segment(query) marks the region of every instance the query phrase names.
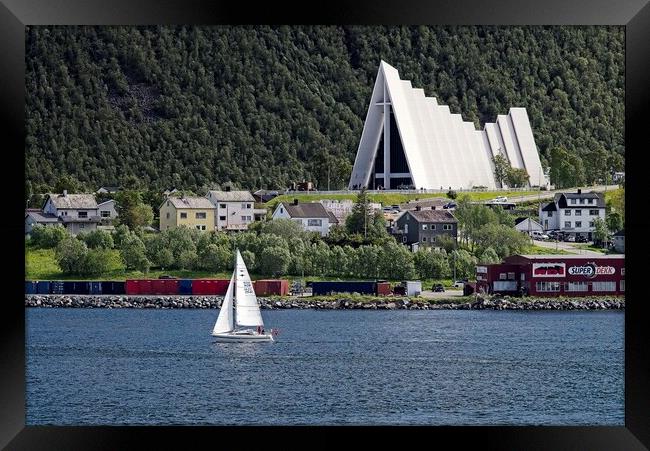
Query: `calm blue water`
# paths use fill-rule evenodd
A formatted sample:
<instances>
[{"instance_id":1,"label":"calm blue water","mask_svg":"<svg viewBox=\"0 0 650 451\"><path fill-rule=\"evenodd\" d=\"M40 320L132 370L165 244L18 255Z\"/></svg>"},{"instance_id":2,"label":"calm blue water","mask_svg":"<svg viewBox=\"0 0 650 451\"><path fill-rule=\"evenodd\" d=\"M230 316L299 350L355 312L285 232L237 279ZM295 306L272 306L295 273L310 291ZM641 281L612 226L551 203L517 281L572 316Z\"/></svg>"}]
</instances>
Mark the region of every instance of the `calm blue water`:
<instances>
[{"instance_id":1,"label":"calm blue water","mask_svg":"<svg viewBox=\"0 0 650 451\"><path fill-rule=\"evenodd\" d=\"M404 311L340 311L284 310L262 311L267 326L282 329L277 343L237 344L214 344L209 334L219 310L151 310L45 309L31 308L27 311L27 424L95 425L147 424L378 424L484 425L527 424L624 425L624 313L615 312Z\"/></svg>"}]
</instances>

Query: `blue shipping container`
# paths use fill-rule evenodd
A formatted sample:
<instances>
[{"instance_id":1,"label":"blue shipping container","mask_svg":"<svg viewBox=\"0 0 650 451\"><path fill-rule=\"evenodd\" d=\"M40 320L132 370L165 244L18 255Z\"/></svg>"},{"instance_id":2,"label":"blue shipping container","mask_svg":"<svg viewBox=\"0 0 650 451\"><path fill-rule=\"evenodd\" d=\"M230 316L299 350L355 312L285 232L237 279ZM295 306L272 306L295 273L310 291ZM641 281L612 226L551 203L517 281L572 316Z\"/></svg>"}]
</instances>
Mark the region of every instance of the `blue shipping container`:
<instances>
[{"instance_id":1,"label":"blue shipping container","mask_svg":"<svg viewBox=\"0 0 650 451\"><path fill-rule=\"evenodd\" d=\"M179 280L179 294L187 295L191 295L192 293L192 279L181 279L183 280Z\"/></svg>"},{"instance_id":2,"label":"blue shipping container","mask_svg":"<svg viewBox=\"0 0 650 451\"><path fill-rule=\"evenodd\" d=\"M48 281L40 281L38 282L37 283L37 293L40 294L50 294L50 282Z\"/></svg>"},{"instance_id":3,"label":"blue shipping container","mask_svg":"<svg viewBox=\"0 0 650 451\"><path fill-rule=\"evenodd\" d=\"M64 290L63 288L64 294L74 294L74 283L76 282L67 281L65 282L64 283Z\"/></svg>"},{"instance_id":4,"label":"blue shipping container","mask_svg":"<svg viewBox=\"0 0 650 451\"><path fill-rule=\"evenodd\" d=\"M73 293L74 294L89 294L90 290L89 285L90 287L90 282L84 282L76 281L78 282L74 282Z\"/></svg>"},{"instance_id":5,"label":"blue shipping container","mask_svg":"<svg viewBox=\"0 0 650 451\"><path fill-rule=\"evenodd\" d=\"M64 282L60 281L50 281L50 294L64 294Z\"/></svg>"},{"instance_id":6,"label":"blue shipping container","mask_svg":"<svg viewBox=\"0 0 650 451\"><path fill-rule=\"evenodd\" d=\"M37 282L33 281L25 281L25 294L36 294L37 292Z\"/></svg>"},{"instance_id":7,"label":"blue shipping container","mask_svg":"<svg viewBox=\"0 0 650 451\"><path fill-rule=\"evenodd\" d=\"M92 294L102 294L102 284L101 282L93 281L94 282L89 282L89 293Z\"/></svg>"},{"instance_id":8,"label":"blue shipping container","mask_svg":"<svg viewBox=\"0 0 650 451\"><path fill-rule=\"evenodd\" d=\"M119 294L125 294L125 286L124 288L125 282L105 281L97 282L101 284L101 293L106 295Z\"/></svg>"},{"instance_id":9,"label":"blue shipping container","mask_svg":"<svg viewBox=\"0 0 650 451\"><path fill-rule=\"evenodd\" d=\"M376 282L372 281L326 281L322 282L312 282L313 295L325 295L331 293L349 293L372 294L376 294Z\"/></svg>"}]
</instances>

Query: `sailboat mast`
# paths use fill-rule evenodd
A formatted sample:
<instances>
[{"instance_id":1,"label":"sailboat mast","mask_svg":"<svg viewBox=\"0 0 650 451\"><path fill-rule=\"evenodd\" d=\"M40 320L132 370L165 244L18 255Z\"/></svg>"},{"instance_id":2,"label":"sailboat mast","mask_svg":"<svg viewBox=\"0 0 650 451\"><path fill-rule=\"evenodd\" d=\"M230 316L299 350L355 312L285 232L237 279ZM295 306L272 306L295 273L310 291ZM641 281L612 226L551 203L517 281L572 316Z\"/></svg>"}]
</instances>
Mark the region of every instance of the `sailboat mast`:
<instances>
[{"instance_id":1,"label":"sailboat mast","mask_svg":"<svg viewBox=\"0 0 650 451\"><path fill-rule=\"evenodd\" d=\"M233 329L235 329L237 324L236 318L237 312L236 304L237 290L237 256L235 252L234 274L233 283L233 303L232 307L233 311Z\"/></svg>"}]
</instances>

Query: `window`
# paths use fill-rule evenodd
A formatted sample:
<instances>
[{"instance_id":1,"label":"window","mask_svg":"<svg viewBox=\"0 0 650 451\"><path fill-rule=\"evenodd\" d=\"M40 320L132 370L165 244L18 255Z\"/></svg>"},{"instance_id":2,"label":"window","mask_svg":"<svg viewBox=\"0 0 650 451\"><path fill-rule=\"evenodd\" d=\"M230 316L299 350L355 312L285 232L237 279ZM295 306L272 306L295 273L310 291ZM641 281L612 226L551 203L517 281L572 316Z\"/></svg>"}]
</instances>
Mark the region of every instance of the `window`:
<instances>
[{"instance_id":1,"label":"window","mask_svg":"<svg viewBox=\"0 0 650 451\"><path fill-rule=\"evenodd\" d=\"M575 210L575 216L581 216L581 210Z\"/></svg>"},{"instance_id":2,"label":"window","mask_svg":"<svg viewBox=\"0 0 650 451\"><path fill-rule=\"evenodd\" d=\"M580 199L580 204L584 204L585 203L585 199L583 198Z\"/></svg>"},{"instance_id":3,"label":"window","mask_svg":"<svg viewBox=\"0 0 650 451\"><path fill-rule=\"evenodd\" d=\"M569 221L565 221L564 226L566 228L571 228L571 222Z\"/></svg>"},{"instance_id":4,"label":"window","mask_svg":"<svg viewBox=\"0 0 650 451\"><path fill-rule=\"evenodd\" d=\"M169 219L170 218L170 214L168 211L166 214L166 219Z\"/></svg>"},{"instance_id":5,"label":"window","mask_svg":"<svg viewBox=\"0 0 650 451\"><path fill-rule=\"evenodd\" d=\"M588 283L586 282L568 282L566 285L566 291L573 292L584 292L588 291Z\"/></svg>"},{"instance_id":6,"label":"window","mask_svg":"<svg viewBox=\"0 0 650 451\"><path fill-rule=\"evenodd\" d=\"M423 230L427 230L427 228L428 228L426 224L423 224L422 227Z\"/></svg>"},{"instance_id":7,"label":"window","mask_svg":"<svg viewBox=\"0 0 650 451\"><path fill-rule=\"evenodd\" d=\"M404 227L404 233L408 233L408 224L405 224Z\"/></svg>"},{"instance_id":8,"label":"window","mask_svg":"<svg viewBox=\"0 0 650 451\"><path fill-rule=\"evenodd\" d=\"M79 224L79 228L85 228L85 224L81 223L83 224Z\"/></svg>"},{"instance_id":9,"label":"window","mask_svg":"<svg viewBox=\"0 0 650 451\"><path fill-rule=\"evenodd\" d=\"M427 237L425 235L423 238L422 236L422 241L425 242L427 241Z\"/></svg>"},{"instance_id":10,"label":"window","mask_svg":"<svg viewBox=\"0 0 650 451\"><path fill-rule=\"evenodd\" d=\"M322 220L320 219L308 219L308 224L306 225L310 226L321 227L322 225Z\"/></svg>"},{"instance_id":11,"label":"window","mask_svg":"<svg viewBox=\"0 0 650 451\"><path fill-rule=\"evenodd\" d=\"M499 275L499 279L502 280L507 280L507 273L500 273Z\"/></svg>"},{"instance_id":12,"label":"window","mask_svg":"<svg viewBox=\"0 0 650 451\"><path fill-rule=\"evenodd\" d=\"M582 226L582 222L580 221L576 221L575 223L575 227L577 228L581 228Z\"/></svg>"},{"instance_id":13,"label":"window","mask_svg":"<svg viewBox=\"0 0 650 451\"><path fill-rule=\"evenodd\" d=\"M625 280L621 280L620 283L620 291L623 292L625 291Z\"/></svg>"},{"instance_id":14,"label":"window","mask_svg":"<svg viewBox=\"0 0 650 451\"><path fill-rule=\"evenodd\" d=\"M560 290L560 282L548 282L545 281L541 282L536 282L536 291L541 292L559 292Z\"/></svg>"},{"instance_id":15,"label":"window","mask_svg":"<svg viewBox=\"0 0 650 451\"><path fill-rule=\"evenodd\" d=\"M593 210L589 210L589 215L592 216L598 216L599 214L599 210L597 210L591 209Z\"/></svg>"},{"instance_id":16,"label":"window","mask_svg":"<svg viewBox=\"0 0 650 451\"><path fill-rule=\"evenodd\" d=\"M220 205L219 203L219 208L225 209L226 208L226 204L225 203L221 203Z\"/></svg>"},{"instance_id":17,"label":"window","mask_svg":"<svg viewBox=\"0 0 650 451\"><path fill-rule=\"evenodd\" d=\"M251 221L252 220L252 216L246 216L247 220L247 221Z\"/></svg>"},{"instance_id":18,"label":"window","mask_svg":"<svg viewBox=\"0 0 650 451\"><path fill-rule=\"evenodd\" d=\"M219 216L219 220L222 221L226 221L226 216Z\"/></svg>"},{"instance_id":19,"label":"window","mask_svg":"<svg viewBox=\"0 0 650 451\"><path fill-rule=\"evenodd\" d=\"M241 216L241 221L244 222L246 221L246 216Z\"/></svg>"},{"instance_id":20,"label":"window","mask_svg":"<svg viewBox=\"0 0 650 451\"><path fill-rule=\"evenodd\" d=\"M104 218L110 217L110 211L104 210L103 209L100 213L101 217Z\"/></svg>"},{"instance_id":21,"label":"window","mask_svg":"<svg viewBox=\"0 0 650 451\"><path fill-rule=\"evenodd\" d=\"M443 224L443 230L452 230L452 224Z\"/></svg>"},{"instance_id":22,"label":"window","mask_svg":"<svg viewBox=\"0 0 650 451\"><path fill-rule=\"evenodd\" d=\"M78 217L81 218L87 218L88 216L88 212L83 211L79 211L81 212L78 212Z\"/></svg>"},{"instance_id":23,"label":"window","mask_svg":"<svg viewBox=\"0 0 650 451\"><path fill-rule=\"evenodd\" d=\"M252 208L252 206L249 202L247 205L246 203L246 208L248 209Z\"/></svg>"},{"instance_id":24,"label":"window","mask_svg":"<svg viewBox=\"0 0 650 451\"><path fill-rule=\"evenodd\" d=\"M195 214L195 218L198 219L206 219L206 213L204 212L198 212Z\"/></svg>"},{"instance_id":25,"label":"window","mask_svg":"<svg viewBox=\"0 0 650 451\"><path fill-rule=\"evenodd\" d=\"M508 272L508 277L507 275L508 280L515 280L515 273L513 272Z\"/></svg>"},{"instance_id":26,"label":"window","mask_svg":"<svg viewBox=\"0 0 650 451\"><path fill-rule=\"evenodd\" d=\"M246 203L242 203L241 206L242 209L246 209L247 208L247 204Z\"/></svg>"},{"instance_id":27,"label":"window","mask_svg":"<svg viewBox=\"0 0 650 451\"><path fill-rule=\"evenodd\" d=\"M592 204L593 203L593 199L588 199L588 204Z\"/></svg>"},{"instance_id":28,"label":"window","mask_svg":"<svg viewBox=\"0 0 650 451\"><path fill-rule=\"evenodd\" d=\"M552 217L553 216L553 212L552 211L548 211L547 214L548 217Z\"/></svg>"},{"instance_id":29,"label":"window","mask_svg":"<svg viewBox=\"0 0 650 451\"><path fill-rule=\"evenodd\" d=\"M571 216L571 210L567 209L566 211L565 209L565 216Z\"/></svg>"},{"instance_id":30,"label":"window","mask_svg":"<svg viewBox=\"0 0 650 451\"><path fill-rule=\"evenodd\" d=\"M592 285L592 291L597 292L611 292L616 291L616 282L614 281L602 281L600 282L593 282Z\"/></svg>"},{"instance_id":31,"label":"window","mask_svg":"<svg viewBox=\"0 0 650 451\"><path fill-rule=\"evenodd\" d=\"M284 213L283 209L281 206L280 211L281 214Z\"/></svg>"},{"instance_id":32,"label":"window","mask_svg":"<svg viewBox=\"0 0 650 451\"><path fill-rule=\"evenodd\" d=\"M576 204L576 199L571 199L571 204Z\"/></svg>"},{"instance_id":33,"label":"window","mask_svg":"<svg viewBox=\"0 0 650 451\"><path fill-rule=\"evenodd\" d=\"M590 221L589 223L589 227L593 228L594 227L595 227L594 221Z\"/></svg>"},{"instance_id":34,"label":"window","mask_svg":"<svg viewBox=\"0 0 650 451\"><path fill-rule=\"evenodd\" d=\"M187 213L185 212L181 212L180 214L180 218L182 219L186 219L187 217Z\"/></svg>"},{"instance_id":35,"label":"window","mask_svg":"<svg viewBox=\"0 0 650 451\"><path fill-rule=\"evenodd\" d=\"M402 237L402 242L405 243L407 242L407 237L408 236L404 235Z\"/></svg>"},{"instance_id":36,"label":"window","mask_svg":"<svg viewBox=\"0 0 650 451\"><path fill-rule=\"evenodd\" d=\"M435 224L431 224L430 226L430 230L436 230L436 226Z\"/></svg>"}]
</instances>

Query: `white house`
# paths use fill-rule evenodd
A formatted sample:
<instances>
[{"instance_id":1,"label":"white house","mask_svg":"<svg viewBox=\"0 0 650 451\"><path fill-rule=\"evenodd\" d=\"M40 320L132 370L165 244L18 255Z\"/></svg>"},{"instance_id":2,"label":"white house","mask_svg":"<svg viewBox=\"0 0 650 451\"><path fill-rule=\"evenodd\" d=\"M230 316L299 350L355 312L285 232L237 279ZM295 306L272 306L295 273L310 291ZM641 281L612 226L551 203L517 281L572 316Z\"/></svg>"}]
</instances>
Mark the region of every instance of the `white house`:
<instances>
[{"instance_id":1,"label":"white house","mask_svg":"<svg viewBox=\"0 0 650 451\"><path fill-rule=\"evenodd\" d=\"M111 199L101 203L97 205L98 210L100 218L105 221L111 220L117 218L118 214L115 205L115 201Z\"/></svg>"},{"instance_id":2,"label":"white house","mask_svg":"<svg viewBox=\"0 0 650 451\"><path fill-rule=\"evenodd\" d=\"M25 235L31 235L34 225L41 225L46 227L55 226L62 226L62 222L60 221L58 217L52 214L44 213L39 209L27 209L25 212Z\"/></svg>"},{"instance_id":3,"label":"white house","mask_svg":"<svg viewBox=\"0 0 650 451\"><path fill-rule=\"evenodd\" d=\"M43 214L57 216L70 234L75 235L82 232L88 232L97 229L97 225L101 222L98 211L98 206L92 194L68 194L66 190L62 194L49 194L43 208Z\"/></svg>"},{"instance_id":4,"label":"white house","mask_svg":"<svg viewBox=\"0 0 650 451\"><path fill-rule=\"evenodd\" d=\"M248 191L225 191L209 190L206 196L216 207L215 216L215 230L221 230L234 231L245 230L256 220L262 220L266 214L266 209L255 209L255 200L252 194Z\"/></svg>"},{"instance_id":5,"label":"white house","mask_svg":"<svg viewBox=\"0 0 650 451\"><path fill-rule=\"evenodd\" d=\"M348 215L351 214L354 206L354 202L350 199L336 200L326 199L322 199L318 201L324 206L326 210L332 213L336 218L338 222L344 222ZM369 203L369 207L374 211L381 211L382 207L380 203Z\"/></svg>"},{"instance_id":6,"label":"white house","mask_svg":"<svg viewBox=\"0 0 650 451\"><path fill-rule=\"evenodd\" d=\"M300 203L296 200L292 203L279 203L276 208L271 219L291 219L302 225L304 231L317 232L324 236L328 235L330 226L336 219L331 215L320 202Z\"/></svg>"},{"instance_id":7,"label":"white house","mask_svg":"<svg viewBox=\"0 0 650 451\"><path fill-rule=\"evenodd\" d=\"M545 230L558 230L564 232L565 235L578 235L585 236L588 240L592 240L592 235L595 229L594 221L597 217L605 220L606 210L604 194L595 192L583 193L579 188L576 193L557 193L552 201L546 204L541 204L539 208L539 221Z\"/></svg>"},{"instance_id":8,"label":"white house","mask_svg":"<svg viewBox=\"0 0 650 451\"><path fill-rule=\"evenodd\" d=\"M515 219L515 229L521 232L530 234L530 232L537 231L541 232L544 230L541 224L534 220L535 219L524 217Z\"/></svg>"}]
</instances>

